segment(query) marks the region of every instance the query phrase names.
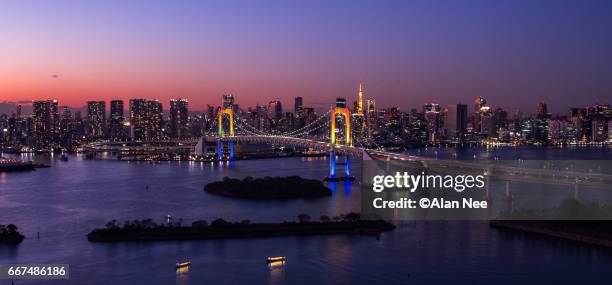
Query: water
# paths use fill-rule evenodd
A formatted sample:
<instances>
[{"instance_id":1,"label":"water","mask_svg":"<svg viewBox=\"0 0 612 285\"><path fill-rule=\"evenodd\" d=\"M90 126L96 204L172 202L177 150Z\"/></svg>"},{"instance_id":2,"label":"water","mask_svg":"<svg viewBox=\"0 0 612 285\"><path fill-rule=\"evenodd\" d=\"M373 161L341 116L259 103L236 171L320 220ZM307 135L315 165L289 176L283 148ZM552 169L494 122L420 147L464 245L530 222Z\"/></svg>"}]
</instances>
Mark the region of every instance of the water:
<instances>
[{"instance_id":1,"label":"water","mask_svg":"<svg viewBox=\"0 0 612 285\"><path fill-rule=\"evenodd\" d=\"M325 236L167 242L98 244L87 242L85 235L93 228L102 226L109 220L152 218L160 222L167 213L189 225L195 219L212 220L219 217L229 220L249 219L255 222L293 220L302 212L316 218L324 214L331 216L359 210L360 191L355 183L352 188L338 182L331 198L287 201L257 201L239 200L216 196L203 192L203 185L229 175L233 177L276 175L300 175L304 177L320 179L327 174L328 160L293 158L241 161L232 166L207 163L167 162L157 165L106 160L86 160L72 155L67 163L55 157L36 156L53 167L24 173L0 173L0 224L15 223L27 237L18 247L0 246L0 263L69 263L71 267L69 284L407 284L469 284L552 283L591 283L612 278L612 255L609 251L564 241L491 229L486 222L400 222L396 230L383 234L379 240L365 236ZM288 261L284 267L272 269L266 266L264 258L278 255L288 256ZM194 265L187 274L175 274L174 262L190 259ZM66 281L20 281L16 284L66 284ZM359 162L353 161L353 173L358 174Z\"/></svg>"}]
</instances>

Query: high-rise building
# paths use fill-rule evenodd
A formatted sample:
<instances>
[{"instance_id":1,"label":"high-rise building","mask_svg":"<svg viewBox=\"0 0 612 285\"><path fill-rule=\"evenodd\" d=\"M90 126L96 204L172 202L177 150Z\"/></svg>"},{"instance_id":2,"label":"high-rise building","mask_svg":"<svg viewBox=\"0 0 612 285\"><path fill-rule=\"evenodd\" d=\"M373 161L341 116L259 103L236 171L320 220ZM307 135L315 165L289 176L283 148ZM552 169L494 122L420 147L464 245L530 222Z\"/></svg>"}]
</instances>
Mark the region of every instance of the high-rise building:
<instances>
[{"instance_id":1,"label":"high-rise building","mask_svg":"<svg viewBox=\"0 0 612 285\"><path fill-rule=\"evenodd\" d=\"M308 107L306 108L304 108L304 125L307 125L313 123L317 118L314 108Z\"/></svg>"},{"instance_id":2,"label":"high-rise building","mask_svg":"<svg viewBox=\"0 0 612 285\"><path fill-rule=\"evenodd\" d=\"M62 106L62 113L60 117L59 128L59 133L61 141L65 144L69 144L72 138L74 129L74 124L72 114L72 112L70 108L66 106Z\"/></svg>"},{"instance_id":3,"label":"high-rise building","mask_svg":"<svg viewBox=\"0 0 612 285\"><path fill-rule=\"evenodd\" d=\"M88 136L90 138L101 138L105 136L106 117L105 108L105 101L88 101L87 104Z\"/></svg>"},{"instance_id":4,"label":"high-rise building","mask_svg":"<svg viewBox=\"0 0 612 285\"><path fill-rule=\"evenodd\" d=\"M591 141L596 142L603 142L607 140L608 138L608 131L609 133L608 124L608 120L605 120L601 118L597 118L592 120L592 126L591 130L592 132L591 137Z\"/></svg>"},{"instance_id":5,"label":"high-rise building","mask_svg":"<svg viewBox=\"0 0 612 285\"><path fill-rule=\"evenodd\" d=\"M357 113L359 115L363 115L363 94L362 83L360 80L359 87L358 97L357 108L358 106Z\"/></svg>"},{"instance_id":6,"label":"high-rise building","mask_svg":"<svg viewBox=\"0 0 612 285\"><path fill-rule=\"evenodd\" d=\"M540 117L548 115L547 104L543 102L538 102L536 113L536 117L540 118Z\"/></svg>"},{"instance_id":7,"label":"high-rise building","mask_svg":"<svg viewBox=\"0 0 612 285\"><path fill-rule=\"evenodd\" d=\"M345 108L347 107L346 103L346 99L344 98L336 98L336 107L339 108Z\"/></svg>"},{"instance_id":8,"label":"high-rise building","mask_svg":"<svg viewBox=\"0 0 612 285\"><path fill-rule=\"evenodd\" d=\"M294 114L290 112L286 112L284 115L284 116L280 121L279 125L280 125L283 132L286 132L291 131L295 129L295 116Z\"/></svg>"},{"instance_id":9,"label":"high-rise building","mask_svg":"<svg viewBox=\"0 0 612 285\"><path fill-rule=\"evenodd\" d=\"M480 112L481 109L486 106L487 102L483 97L479 97L474 100L474 108L476 112Z\"/></svg>"},{"instance_id":10,"label":"high-rise building","mask_svg":"<svg viewBox=\"0 0 612 285\"><path fill-rule=\"evenodd\" d=\"M445 114L444 124L445 134L448 139L455 139L461 141L464 139L466 133L467 125L467 117L468 109L467 105L463 104L455 104L447 106Z\"/></svg>"},{"instance_id":11,"label":"high-rise building","mask_svg":"<svg viewBox=\"0 0 612 285\"><path fill-rule=\"evenodd\" d=\"M433 142L438 142L441 138L442 118L441 107L436 103L427 103L423 105L423 113L425 114L425 118L427 122L428 128L428 132L429 136L428 141Z\"/></svg>"},{"instance_id":12,"label":"high-rise building","mask_svg":"<svg viewBox=\"0 0 612 285\"><path fill-rule=\"evenodd\" d=\"M74 132L74 136L80 138L84 138L85 134L85 125L80 111L75 111L74 116L74 128L73 126Z\"/></svg>"},{"instance_id":13,"label":"high-rise building","mask_svg":"<svg viewBox=\"0 0 612 285\"><path fill-rule=\"evenodd\" d=\"M223 108L233 108L234 102L234 95L232 94L223 94Z\"/></svg>"},{"instance_id":14,"label":"high-rise building","mask_svg":"<svg viewBox=\"0 0 612 285\"><path fill-rule=\"evenodd\" d=\"M162 136L163 110L162 105L158 100L144 99L130 99L130 125L131 129L130 133L130 137L135 140L151 140L160 139Z\"/></svg>"},{"instance_id":15,"label":"high-rise building","mask_svg":"<svg viewBox=\"0 0 612 285\"><path fill-rule=\"evenodd\" d=\"M33 101L33 130L35 147L42 149L47 149L52 146L52 144L56 142L58 134L59 125L58 124L58 105L57 100L42 100L42 101Z\"/></svg>"},{"instance_id":16,"label":"high-rise building","mask_svg":"<svg viewBox=\"0 0 612 285\"><path fill-rule=\"evenodd\" d=\"M173 138L178 138L190 137L189 117L188 112L188 99L170 99L170 133Z\"/></svg>"},{"instance_id":17,"label":"high-rise building","mask_svg":"<svg viewBox=\"0 0 612 285\"><path fill-rule=\"evenodd\" d=\"M275 120L279 120L283 117L282 106L281 102L277 100L272 100L274 101L270 101L268 105L268 110L270 113L270 115L269 116Z\"/></svg>"},{"instance_id":18,"label":"high-rise building","mask_svg":"<svg viewBox=\"0 0 612 285\"><path fill-rule=\"evenodd\" d=\"M368 99L367 102L367 112L368 114L373 113L375 113L376 108L375 105L375 100L373 99Z\"/></svg>"},{"instance_id":19,"label":"high-rise building","mask_svg":"<svg viewBox=\"0 0 612 285\"><path fill-rule=\"evenodd\" d=\"M303 98L301 97L295 97L294 108L294 113L296 118L302 118L303 116Z\"/></svg>"},{"instance_id":20,"label":"high-rise building","mask_svg":"<svg viewBox=\"0 0 612 285\"><path fill-rule=\"evenodd\" d=\"M124 124L125 119L124 114L124 104L123 100L112 100L110 103L110 121L109 125L110 133L111 138L116 139L122 139L127 136L125 130Z\"/></svg>"},{"instance_id":21,"label":"high-rise building","mask_svg":"<svg viewBox=\"0 0 612 285\"><path fill-rule=\"evenodd\" d=\"M542 102L539 102L536 111L535 118L532 122L533 140L538 143L547 143L549 136L548 130L549 125L548 123L552 116L548 112L546 103Z\"/></svg>"}]
</instances>

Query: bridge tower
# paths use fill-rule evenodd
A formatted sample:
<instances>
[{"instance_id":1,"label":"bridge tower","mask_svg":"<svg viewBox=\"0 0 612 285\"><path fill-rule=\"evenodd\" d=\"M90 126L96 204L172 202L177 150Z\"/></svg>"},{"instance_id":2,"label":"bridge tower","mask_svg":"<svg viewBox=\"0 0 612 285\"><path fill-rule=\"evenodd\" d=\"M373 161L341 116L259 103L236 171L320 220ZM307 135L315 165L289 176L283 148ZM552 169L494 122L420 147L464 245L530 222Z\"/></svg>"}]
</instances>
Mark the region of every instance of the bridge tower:
<instances>
[{"instance_id":1,"label":"bridge tower","mask_svg":"<svg viewBox=\"0 0 612 285\"><path fill-rule=\"evenodd\" d=\"M223 118L226 117L229 119L229 136L232 137L235 135L234 130L234 118L233 109L230 107L224 107L219 110L218 115L218 141L217 154L219 162L223 159L223 144L228 142L229 148L229 159L232 160L234 159L234 143L232 139L226 139L226 133L223 126Z\"/></svg>"},{"instance_id":2,"label":"bridge tower","mask_svg":"<svg viewBox=\"0 0 612 285\"><path fill-rule=\"evenodd\" d=\"M331 118L331 129L330 127L331 135L330 133L331 142L329 154L330 162L330 173L328 178L333 181L337 179L335 175L336 155L335 149L337 145L339 145L336 139L336 118L338 114L343 117L345 121L345 139L343 145L352 146L350 111L345 104L341 104L344 101L338 100L336 106L332 108L330 114ZM350 159L348 153L345 157L345 177L347 180L351 180L350 169Z\"/></svg>"}]
</instances>

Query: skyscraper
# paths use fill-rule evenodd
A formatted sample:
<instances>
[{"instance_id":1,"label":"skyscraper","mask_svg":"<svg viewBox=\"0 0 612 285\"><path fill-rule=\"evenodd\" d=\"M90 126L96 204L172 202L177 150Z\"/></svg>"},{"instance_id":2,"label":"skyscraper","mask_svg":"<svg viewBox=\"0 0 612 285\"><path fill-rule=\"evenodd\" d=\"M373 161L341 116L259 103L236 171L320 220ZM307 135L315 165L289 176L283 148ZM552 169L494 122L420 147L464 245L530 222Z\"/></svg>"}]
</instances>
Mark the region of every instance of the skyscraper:
<instances>
[{"instance_id":1,"label":"skyscraper","mask_svg":"<svg viewBox=\"0 0 612 285\"><path fill-rule=\"evenodd\" d=\"M130 99L130 122L131 126L130 137L135 140L154 140L162 137L162 127L163 119L162 121L163 111L162 105L158 100L144 99Z\"/></svg>"},{"instance_id":2,"label":"skyscraper","mask_svg":"<svg viewBox=\"0 0 612 285\"><path fill-rule=\"evenodd\" d=\"M170 99L170 133L172 137L177 138L182 138L190 136L189 122L188 107L188 99Z\"/></svg>"},{"instance_id":3,"label":"skyscraper","mask_svg":"<svg viewBox=\"0 0 612 285\"><path fill-rule=\"evenodd\" d=\"M294 109L294 113L296 118L302 118L303 116L303 98L301 97L295 97Z\"/></svg>"},{"instance_id":4,"label":"skyscraper","mask_svg":"<svg viewBox=\"0 0 612 285\"><path fill-rule=\"evenodd\" d=\"M431 142L435 142L439 141L441 133L442 122L442 118L441 109L439 104L433 103L427 103L423 105L423 113L425 114L425 118L427 122L428 127L429 141Z\"/></svg>"},{"instance_id":5,"label":"skyscraper","mask_svg":"<svg viewBox=\"0 0 612 285\"><path fill-rule=\"evenodd\" d=\"M533 138L535 142L542 143L546 143L548 140L548 123L552 116L548 112L546 103L542 102L538 102L535 118L533 121Z\"/></svg>"},{"instance_id":6,"label":"skyscraper","mask_svg":"<svg viewBox=\"0 0 612 285\"><path fill-rule=\"evenodd\" d=\"M268 110L270 113L270 117L277 121L281 119L283 117L282 106L281 102L277 100L272 100L274 101L270 101L268 105Z\"/></svg>"},{"instance_id":7,"label":"skyscraper","mask_svg":"<svg viewBox=\"0 0 612 285\"><path fill-rule=\"evenodd\" d=\"M73 119L72 112L70 108L66 106L61 107L62 111L60 118L59 125L59 134L61 141L65 144L69 144L70 140L72 139L73 133L74 124Z\"/></svg>"},{"instance_id":8,"label":"skyscraper","mask_svg":"<svg viewBox=\"0 0 612 285\"><path fill-rule=\"evenodd\" d=\"M548 114L547 105L546 103L542 102L538 102L536 113L536 117L540 118L547 115Z\"/></svg>"},{"instance_id":9,"label":"skyscraper","mask_svg":"<svg viewBox=\"0 0 612 285\"><path fill-rule=\"evenodd\" d=\"M234 98L233 94L223 94L223 108L233 108L234 102Z\"/></svg>"},{"instance_id":10,"label":"skyscraper","mask_svg":"<svg viewBox=\"0 0 612 285\"><path fill-rule=\"evenodd\" d=\"M105 133L106 120L105 109L105 101L87 101L87 109L88 131L88 138L100 138L104 137Z\"/></svg>"},{"instance_id":11,"label":"skyscraper","mask_svg":"<svg viewBox=\"0 0 612 285\"><path fill-rule=\"evenodd\" d=\"M344 98L336 98L336 107L339 108L345 108L347 107L346 103L346 99Z\"/></svg>"},{"instance_id":12,"label":"skyscraper","mask_svg":"<svg viewBox=\"0 0 612 285\"><path fill-rule=\"evenodd\" d=\"M463 104L455 104L447 106L446 111L444 122L444 128L446 135L447 139L455 139L459 141L462 141L465 135L467 126L467 117L468 109L467 105Z\"/></svg>"},{"instance_id":13,"label":"skyscraper","mask_svg":"<svg viewBox=\"0 0 612 285\"><path fill-rule=\"evenodd\" d=\"M111 138L116 139L122 139L126 137L124 130L124 102L121 100L112 100L110 103L110 121L109 125L110 133Z\"/></svg>"},{"instance_id":14,"label":"skyscraper","mask_svg":"<svg viewBox=\"0 0 612 285\"><path fill-rule=\"evenodd\" d=\"M36 147L40 149L48 149L56 141L58 134L58 105L57 100L42 100L42 101L33 101L33 132L35 141L34 142Z\"/></svg>"},{"instance_id":15,"label":"skyscraper","mask_svg":"<svg viewBox=\"0 0 612 285\"><path fill-rule=\"evenodd\" d=\"M368 116L371 113L375 113L376 108L375 106L376 104L374 99L368 99L367 102L367 110Z\"/></svg>"},{"instance_id":16,"label":"skyscraper","mask_svg":"<svg viewBox=\"0 0 612 285\"><path fill-rule=\"evenodd\" d=\"M357 114L359 115L363 115L363 94L362 83L361 80L359 84L358 101L358 107Z\"/></svg>"}]
</instances>

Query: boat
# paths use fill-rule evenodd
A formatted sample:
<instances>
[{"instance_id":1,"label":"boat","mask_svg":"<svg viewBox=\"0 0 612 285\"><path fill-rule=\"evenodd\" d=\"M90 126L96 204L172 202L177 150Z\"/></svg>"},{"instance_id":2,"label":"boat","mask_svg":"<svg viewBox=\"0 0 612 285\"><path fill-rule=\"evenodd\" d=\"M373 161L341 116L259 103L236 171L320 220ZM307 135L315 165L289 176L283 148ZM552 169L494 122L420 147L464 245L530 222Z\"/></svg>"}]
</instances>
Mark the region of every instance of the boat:
<instances>
[{"instance_id":1,"label":"boat","mask_svg":"<svg viewBox=\"0 0 612 285\"><path fill-rule=\"evenodd\" d=\"M271 268L278 268L284 266L286 259L286 257L282 256L278 257L268 257L266 260L267 265Z\"/></svg>"},{"instance_id":2,"label":"boat","mask_svg":"<svg viewBox=\"0 0 612 285\"><path fill-rule=\"evenodd\" d=\"M176 269L178 270L187 268L188 269L191 265L191 261L186 261L184 262L176 263Z\"/></svg>"},{"instance_id":3,"label":"boat","mask_svg":"<svg viewBox=\"0 0 612 285\"><path fill-rule=\"evenodd\" d=\"M68 161L68 157L64 154L63 153L60 157L60 160L63 161Z\"/></svg>"},{"instance_id":4,"label":"boat","mask_svg":"<svg viewBox=\"0 0 612 285\"><path fill-rule=\"evenodd\" d=\"M33 170L36 166L36 164L31 161L25 161L13 159L8 159L0 158L0 172L22 171L26 171Z\"/></svg>"},{"instance_id":5,"label":"boat","mask_svg":"<svg viewBox=\"0 0 612 285\"><path fill-rule=\"evenodd\" d=\"M286 257L282 256L277 256L279 257L268 257L266 260L267 264L268 263L282 262L286 261Z\"/></svg>"}]
</instances>

